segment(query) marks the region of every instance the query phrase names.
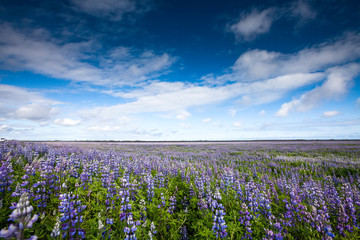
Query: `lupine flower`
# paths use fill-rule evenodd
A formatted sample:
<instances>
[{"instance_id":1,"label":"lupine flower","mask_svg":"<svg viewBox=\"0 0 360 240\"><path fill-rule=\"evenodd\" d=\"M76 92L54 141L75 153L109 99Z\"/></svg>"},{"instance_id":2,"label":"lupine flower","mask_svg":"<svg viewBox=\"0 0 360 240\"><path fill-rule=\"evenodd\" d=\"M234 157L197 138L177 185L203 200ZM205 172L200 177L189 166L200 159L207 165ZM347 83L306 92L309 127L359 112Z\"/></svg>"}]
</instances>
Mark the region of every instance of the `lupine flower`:
<instances>
[{"instance_id":1,"label":"lupine flower","mask_svg":"<svg viewBox=\"0 0 360 240\"><path fill-rule=\"evenodd\" d=\"M99 211L98 215L98 219L99 217L98 222L98 229L100 230L104 228L104 226L101 220L101 214Z\"/></svg>"},{"instance_id":2,"label":"lupine flower","mask_svg":"<svg viewBox=\"0 0 360 240\"><path fill-rule=\"evenodd\" d=\"M188 234L187 230L186 225L185 225L181 227L180 230L181 237L179 238L182 240L188 240Z\"/></svg>"},{"instance_id":3,"label":"lupine flower","mask_svg":"<svg viewBox=\"0 0 360 240\"><path fill-rule=\"evenodd\" d=\"M239 212L241 217L239 219L240 223L245 225L244 226L246 231L244 238L252 239L252 233L251 226L251 222L250 222L253 217L249 211L247 205L244 203L242 203L242 210Z\"/></svg>"},{"instance_id":4,"label":"lupine flower","mask_svg":"<svg viewBox=\"0 0 360 240\"><path fill-rule=\"evenodd\" d=\"M220 203L221 197L219 190L220 189L216 189L214 196L214 199L212 204L213 206L214 211L213 218L213 229L212 227L213 232L216 236L218 239L218 237L223 238L227 236L227 234L226 230L227 226L224 219L225 211L223 205Z\"/></svg>"},{"instance_id":5,"label":"lupine flower","mask_svg":"<svg viewBox=\"0 0 360 240\"><path fill-rule=\"evenodd\" d=\"M176 206L176 198L175 196L171 196L169 200L170 204L168 211L170 214L173 214Z\"/></svg>"},{"instance_id":6,"label":"lupine flower","mask_svg":"<svg viewBox=\"0 0 360 240\"><path fill-rule=\"evenodd\" d=\"M26 229L30 229L33 225L36 220L37 222L38 216L36 214L31 217L31 212L33 211L33 207L30 204L27 191L21 195L19 202L17 204L15 209L10 216L10 219L16 222L16 224L11 224L8 229L2 229L0 232L0 237L7 239L14 237L18 239L24 239L24 230ZM38 238L35 235L28 239L32 239L33 240Z\"/></svg>"},{"instance_id":7,"label":"lupine flower","mask_svg":"<svg viewBox=\"0 0 360 240\"><path fill-rule=\"evenodd\" d=\"M81 215L80 214L86 207L86 205L81 205L81 201L79 200L72 200L76 198L76 196L70 193L71 194L61 194L59 198L61 200L59 208L60 213L61 211L61 216L60 221L62 222L61 229L64 238L69 234L70 236L74 236L77 232L79 237L84 238L84 230L78 227L83 220Z\"/></svg>"},{"instance_id":8,"label":"lupine flower","mask_svg":"<svg viewBox=\"0 0 360 240\"><path fill-rule=\"evenodd\" d=\"M52 231L50 236L53 238L55 238L59 236L60 236L60 218L61 217L57 216L55 225Z\"/></svg>"},{"instance_id":9,"label":"lupine flower","mask_svg":"<svg viewBox=\"0 0 360 240\"><path fill-rule=\"evenodd\" d=\"M157 233L154 222L152 222L150 226L150 230L148 234L150 238L150 240L154 239L152 237Z\"/></svg>"}]
</instances>

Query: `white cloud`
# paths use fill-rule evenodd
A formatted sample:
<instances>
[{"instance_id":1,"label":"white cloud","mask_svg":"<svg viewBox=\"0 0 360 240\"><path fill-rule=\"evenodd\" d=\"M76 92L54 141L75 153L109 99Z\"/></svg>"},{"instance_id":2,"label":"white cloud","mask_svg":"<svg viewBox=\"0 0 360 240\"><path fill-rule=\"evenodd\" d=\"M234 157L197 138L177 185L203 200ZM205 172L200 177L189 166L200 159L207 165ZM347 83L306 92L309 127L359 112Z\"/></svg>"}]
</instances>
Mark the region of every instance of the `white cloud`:
<instances>
[{"instance_id":1,"label":"white cloud","mask_svg":"<svg viewBox=\"0 0 360 240\"><path fill-rule=\"evenodd\" d=\"M224 82L222 85L206 85L199 86L193 83L149 81L133 91L125 92L111 90L106 93L119 97L131 99L130 102L109 106L90 109L84 109L79 112L83 119L101 119L101 121L112 121L118 117L133 114L150 112L171 114L171 118L186 119L189 115L187 111L188 108L216 103L232 99L247 106L268 103L283 97L290 91L306 86L321 82L328 78L322 87L330 91L334 81L335 73L331 74L337 68L327 69L331 67L360 58L360 38L359 34L347 34L336 41L328 42L309 48L304 49L294 54L286 54L256 50L248 51L241 56L228 73L219 76L207 76L207 81L211 81L211 77L217 82ZM286 104L278 111L277 116L285 116L291 111L304 108L307 99L295 100ZM260 75L253 75L264 68L268 69ZM321 95L326 96L325 90L322 90ZM337 86L335 90L339 91L341 86ZM120 54L126 56L126 51ZM329 99L334 96L330 96L323 99Z\"/></svg>"},{"instance_id":2,"label":"white cloud","mask_svg":"<svg viewBox=\"0 0 360 240\"><path fill-rule=\"evenodd\" d=\"M37 92L32 92L27 89L19 87L9 85L5 84L0 84L0 117L3 119L24 119L36 121L42 121L46 120L50 118L58 112L54 105L61 103L50 99L43 97Z\"/></svg>"},{"instance_id":3,"label":"white cloud","mask_svg":"<svg viewBox=\"0 0 360 240\"><path fill-rule=\"evenodd\" d=\"M293 73L309 73L323 70L329 67L341 64L347 63L360 57L360 34L348 33L334 41L327 42L308 48L304 49L292 54L285 54L277 52L272 52L257 49L248 51L240 56L232 68L233 72L229 77L235 81L253 81Z\"/></svg>"},{"instance_id":4,"label":"white cloud","mask_svg":"<svg viewBox=\"0 0 360 240\"><path fill-rule=\"evenodd\" d=\"M14 106L32 102L41 103L50 103L52 104L61 103L41 96L40 93L36 92L30 91L27 89L10 85L4 84L0 84L0 108L6 106L4 105L10 106L10 105Z\"/></svg>"},{"instance_id":5,"label":"white cloud","mask_svg":"<svg viewBox=\"0 0 360 240\"><path fill-rule=\"evenodd\" d=\"M0 125L0 132L9 132L13 130L14 129L5 124L1 124L3 125Z\"/></svg>"},{"instance_id":6,"label":"white cloud","mask_svg":"<svg viewBox=\"0 0 360 240\"><path fill-rule=\"evenodd\" d=\"M228 27L228 30L232 32L236 37L239 40L249 41L254 39L260 35L269 32L272 25L276 20L283 18L296 18L297 22L296 26L300 26L311 20L315 19L317 14L315 10L311 8L308 2L304 0L298 0L284 6L279 6L266 9L260 11L259 9L254 9L250 12L243 12L239 20Z\"/></svg>"},{"instance_id":7,"label":"white cloud","mask_svg":"<svg viewBox=\"0 0 360 240\"><path fill-rule=\"evenodd\" d=\"M261 110L259 113L260 116L264 116L266 113L266 111L265 110Z\"/></svg>"},{"instance_id":8,"label":"white cloud","mask_svg":"<svg viewBox=\"0 0 360 240\"><path fill-rule=\"evenodd\" d=\"M335 99L344 95L352 85L353 78L359 74L360 70L360 64L353 63L342 66L330 68L327 72L327 78L322 85L314 89L303 94L299 99L295 99L288 103L284 103L276 114L278 116L286 116L292 111L307 111L313 108L319 104L324 100Z\"/></svg>"},{"instance_id":9,"label":"white cloud","mask_svg":"<svg viewBox=\"0 0 360 240\"><path fill-rule=\"evenodd\" d=\"M281 108L277 111L276 116L278 116L283 117L288 116L289 112L291 112L298 104L299 106L300 100L295 99L290 102L282 104Z\"/></svg>"},{"instance_id":10,"label":"white cloud","mask_svg":"<svg viewBox=\"0 0 360 240\"><path fill-rule=\"evenodd\" d=\"M191 116L192 115L188 112L184 110L180 111L176 116L176 119L183 120L184 120Z\"/></svg>"},{"instance_id":11,"label":"white cloud","mask_svg":"<svg viewBox=\"0 0 360 240\"><path fill-rule=\"evenodd\" d=\"M206 118L201 121L205 123L211 122L211 118Z\"/></svg>"},{"instance_id":12,"label":"white cloud","mask_svg":"<svg viewBox=\"0 0 360 240\"><path fill-rule=\"evenodd\" d=\"M237 72L245 71L247 74L243 76L248 80L253 79L258 79L270 77L277 71L279 67L278 62L279 57L282 54L275 52L269 52L265 50L260 50L256 49L247 52L241 55L237 60L234 66L233 65L233 70Z\"/></svg>"},{"instance_id":13,"label":"white cloud","mask_svg":"<svg viewBox=\"0 0 360 240\"><path fill-rule=\"evenodd\" d=\"M101 119L101 121L109 121L123 115L151 112L156 112L161 113L165 112L175 114L175 118L184 119L190 116L186 109L190 107L202 106L223 101L247 94L251 94L255 98L249 99L248 103L254 105L272 101L288 91L305 85L319 81L324 75L317 72L313 74L293 74L265 80L266 81L247 83L235 83L217 87L197 86L193 84L177 83L167 83L166 91L160 90L153 86L151 86L153 83L141 90L135 91L129 94L117 92L116 94L120 96L127 96L135 99L131 102L105 107L100 107L89 109L84 109L79 112L84 119ZM153 84L158 85L158 81Z\"/></svg>"},{"instance_id":14,"label":"white cloud","mask_svg":"<svg viewBox=\"0 0 360 240\"><path fill-rule=\"evenodd\" d=\"M80 124L81 122L81 120L74 120L69 118L65 118L63 119L55 119L54 122L55 124L63 126L75 126Z\"/></svg>"},{"instance_id":15,"label":"white cloud","mask_svg":"<svg viewBox=\"0 0 360 240\"><path fill-rule=\"evenodd\" d=\"M236 127L242 127L243 125L244 124L240 121L235 121L237 122L233 122L233 126Z\"/></svg>"},{"instance_id":16,"label":"white cloud","mask_svg":"<svg viewBox=\"0 0 360 240\"><path fill-rule=\"evenodd\" d=\"M57 113L57 109L53 107L49 104L35 103L31 103L33 104L26 105L21 107L16 110L15 114L16 118L25 119L35 121L42 121L46 120L50 118L55 114Z\"/></svg>"},{"instance_id":17,"label":"white cloud","mask_svg":"<svg viewBox=\"0 0 360 240\"><path fill-rule=\"evenodd\" d=\"M234 33L237 38L242 39L247 41L253 39L259 35L266 33L269 31L273 21L274 21L274 9L270 8L260 11L255 9L249 13L243 14L239 21L235 23L230 26L230 30Z\"/></svg>"},{"instance_id":18,"label":"white cloud","mask_svg":"<svg viewBox=\"0 0 360 240\"><path fill-rule=\"evenodd\" d=\"M185 109L192 106L200 106L225 100L235 96L236 92L234 89L228 87L212 88L204 86L198 86L189 84L185 85L173 83L181 87L175 87L172 91L159 93L156 91L153 93L147 89L152 89L152 87L145 89L143 95L140 90L131 96L136 98L136 100L132 102L106 107L100 107L93 109L89 109L80 111L81 115L86 118L92 118L101 116L103 118L111 119L127 114L150 112L176 112L179 118L185 118L189 116Z\"/></svg>"},{"instance_id":19,"label":"white cloud","mask_svg":"<svg viewBox=\"0 0 360 240\"><path fill-rule=\"evenodd\" d=\"M16 30L6 23L0 26L1 35L0 36L0 65L4 68L12 70L27 70L47 76L63 80L67 80L75 82L80 82L103 86L111 86L136 85L146 80L153 79L164 73L171 65L176 60L166 53L157 55L150 51L145 51L140 54L123 47L116 48L104 53L100 59L89 59L90 53L95 50L102 50L100 44L94 41L75 43L60 44L56 39L46 38L42 35L38 35L36 30L25 34L25 32ZM89 60L99 64L99 66L92 65Z\"/></svg>"},{"instance_id":20,"label":"white cloud","mask_svg":"<svg viewBox=\"0 0 360 240\"><path fill-rule=\"evenodd\" d=\"M332 117L339 115L341 113L338 111L327 111L323 113L322 116L325 117L329 117L327 118Z\"/></svg>"}]
</instances>

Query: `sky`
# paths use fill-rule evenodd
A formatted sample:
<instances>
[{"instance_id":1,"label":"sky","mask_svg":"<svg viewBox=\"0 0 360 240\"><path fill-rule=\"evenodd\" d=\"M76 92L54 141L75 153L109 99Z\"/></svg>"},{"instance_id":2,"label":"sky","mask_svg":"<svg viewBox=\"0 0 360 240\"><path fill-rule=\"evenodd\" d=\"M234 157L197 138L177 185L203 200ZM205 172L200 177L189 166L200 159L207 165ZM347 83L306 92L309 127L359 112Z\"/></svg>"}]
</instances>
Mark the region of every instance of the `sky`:
<instances>
[{"instance_id":1,"label":"sky","mask_svg":"<svg viewBox=\"0 0 360 240\"><path fill-rule=\"evenodd\" d=\"M239 140L266 139L360 139L360 2L351 0L238 1L180 0L46 0L1 0L0 5L0 137L22 140Z\"/></svg>"}]
</instances>

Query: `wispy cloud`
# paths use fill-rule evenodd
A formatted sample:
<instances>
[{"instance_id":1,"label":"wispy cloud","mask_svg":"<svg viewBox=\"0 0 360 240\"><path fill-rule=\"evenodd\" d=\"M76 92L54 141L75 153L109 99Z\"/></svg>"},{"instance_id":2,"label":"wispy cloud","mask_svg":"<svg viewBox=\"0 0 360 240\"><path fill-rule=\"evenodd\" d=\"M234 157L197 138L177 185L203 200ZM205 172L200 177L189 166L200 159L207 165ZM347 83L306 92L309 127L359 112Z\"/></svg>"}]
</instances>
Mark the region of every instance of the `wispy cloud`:
<instances>
[{"instance_id":1,"label":"wispy cloud","mask_svg":"<svg viewBox=\"0 0 360 240\"><path fill-rule=\"evenodd\" d=\"M283 104L276 114L278 116L286 116L292 111L307 111L313 108L325 100L335 99L339 97L344 95L352 85L353 78L359 74L360 70L360 64L354 63L342 66L330 68L328 71L328 75L326 79L321 86L317 87L312 90L305 93L299 98Z\"/></svg>"},{"instance_id":2,"label":"wispy cloud","mask_svg":"<svg viewBox=\"0 0 360 240\"><path fill-rule=\"evenodd\" d=\"M0 132L10 132L14 130L14 129L9 126L5 124L1 124L3 125L0 125Z\"/></svg>"},{"instance_id":3,"label":"wispy cloud","mask_svg":"<svg viewBox=\"0 0 360 240\"><path fill-rule=\"evenodd\" d=\"M310 20L314 19L317 14L315 10L311 8L308 2L304 0L298 0L284 6L271 7L266 9L261 10L256 8L253 9L249 12L242 12L240 18L236 22L231 24L226 27L228 31L232 32L238 40L243 41L250 41L256 38L261 35L269 32L274 22L280 19L285 18L296 18L298 21L297 25L299 26L303 25Z\"/></svg>"},{"instance_id":4,"label":"wispy cloud","mask_svg":"<svg viewBox=\"0 0 360 240\"><path fill-rule=\"evenodd\" d=\"M301 25L312 19L316 18L317 14L317 12L313 9L311 7L307 1L303 0L297 0L299 1L294 1L291 5L289 9L290 11L293 15L294 16L300 19L299 25L300 24Z\"/></svg>"},{"instance_id":5,"label":"wispy cloud","mask_svg":"<svg viewBox=\"0 0 360 240\"><path fill-rule=\"evenodd\" d=\"M201 121L205 123L211 122L211 118L206 118Z\"/></svg>"},{"instance_id":6,"label":"wispy cloud","mask_svg":"<svg viewBox=\"0 0 360 240\"><path fill-rule=\"evenodd\" d=\"M240 56L232 68L234 73L230 76L235 80L242 81L252 81L292 73L307 73L320 71L332 66L349 62L359 58L360 54L360 34L354 33L348 33L334 40L330 41L308 48L306 48L292 54L285 54L278 52L272 52L257 49L248 51Z\"/></svg>"},{"instance_id":7,"label":"wispy cloud","mask_svg":"<svg viewBox=\"0 0 360 240\"><path fill-rule=\"evenodd\" d=\"M47 37L35 35L36 31L26 34L6 24L0 25L1 36L0 37L0 64L2 68L6 68L12 70L25 70L58 79L103 86L121 86L128 85L132 86L140 83L144 81L156 78L171 66L175 59L165 53L158 55L150 51L145 51L136 53L130 49L122 47L116 48L106 51L103 57L92 59L91 54L94 49L101 50L101 45L93 41L86 42L61 44L57 40Z\"/></svg>"},{"instance_id":8,"label":"wispy cloud","mask_svg":"<svg viewBox=\"0 0 360 240\"><path fill-rule=\"evenodd\" d=\"M274 8L270 8L260 11L256 9L253 10L249 13L243 13L239 21L233 24L229 28L231 32L233 32L238 39L248 41L253 39L259 35L266 33L269 31L273 21L274 21Z\"/></svg>"},{"instance_id":9,"label":"wispy cloud","mask_svg":"<svg viewBox=\"0 0 360 240\"><path fill-rule=\"evenodd\" d=\"M191 116L191 115L188 111L182 110L183 111L178 111L180 112L176 115L176 119L183 120L184 120Z\"/></svg>"}]
</instances>

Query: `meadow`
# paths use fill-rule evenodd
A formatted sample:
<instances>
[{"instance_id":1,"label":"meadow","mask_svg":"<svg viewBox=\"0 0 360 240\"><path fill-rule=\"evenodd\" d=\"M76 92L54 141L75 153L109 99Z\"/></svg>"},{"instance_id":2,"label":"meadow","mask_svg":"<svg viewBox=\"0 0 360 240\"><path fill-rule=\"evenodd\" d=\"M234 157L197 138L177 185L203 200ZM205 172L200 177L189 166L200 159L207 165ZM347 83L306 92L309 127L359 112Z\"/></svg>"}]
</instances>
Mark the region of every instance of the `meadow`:
<instances>
[{"instance_id":1,"label":"meadow","mask_svg":"<svg viewBox=\"0 0 360 240\"><path fill-rule=\"evenodd\" d=\"M8 141L0 142L0 237L7 239L155 239L352 239L360 239L360 141L283 141L206 143L99 143L83 142L63 143L59 142L39 143Z\"/></svg>"}]
</instances>

